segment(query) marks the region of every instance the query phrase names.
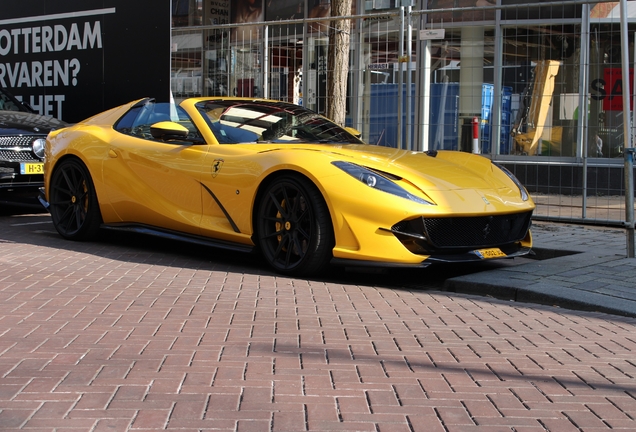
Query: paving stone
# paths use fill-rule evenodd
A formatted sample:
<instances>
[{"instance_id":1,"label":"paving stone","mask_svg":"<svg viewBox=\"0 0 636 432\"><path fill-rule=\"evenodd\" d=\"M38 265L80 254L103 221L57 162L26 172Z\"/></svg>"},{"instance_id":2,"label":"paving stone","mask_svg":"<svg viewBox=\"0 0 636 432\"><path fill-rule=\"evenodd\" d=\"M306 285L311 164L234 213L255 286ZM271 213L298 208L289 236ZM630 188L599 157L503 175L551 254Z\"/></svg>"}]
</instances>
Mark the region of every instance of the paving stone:
<instances>
[{"instance_id":1,"label":"paving stone","mask_svg":"<svg viewBox=\"0 0 636 432\"><path fill-rule=\"evenodd\" d=\"M308 280L277 276L266 269L238 262L117 243L70 243L52 234L16 239L0 220L0 300L4 307L0 317L0 430L160 430L401 431L500 431L636 430L635 307L634 260L619 255L625 246L620 232L558 227L558 236L536 224L535 239L540 247L569 247L582 253L452 277L473 290L435 290L334 280Z\"/></svg>"}]
</instances>

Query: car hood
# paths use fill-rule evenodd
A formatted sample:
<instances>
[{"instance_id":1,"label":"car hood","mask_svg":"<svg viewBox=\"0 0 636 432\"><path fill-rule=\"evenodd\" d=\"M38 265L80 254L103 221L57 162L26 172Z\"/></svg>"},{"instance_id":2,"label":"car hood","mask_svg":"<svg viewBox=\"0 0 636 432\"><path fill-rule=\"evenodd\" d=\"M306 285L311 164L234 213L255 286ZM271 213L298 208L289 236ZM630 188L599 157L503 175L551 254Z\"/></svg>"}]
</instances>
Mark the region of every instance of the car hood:
<instances>
[{"instance_id":1,"label":"car hood","mask_svg":"<svg viewBox=\"0 0 636 432\"><path fill-rule=\"evenodd\" d=\"M483 156L457 151L436 151L424 153L366 144L352 144L348 145L328 145L304 146L296 147L296 151L301 149L312 150L318 150L323 153L329 153L329 159L348 161L372 169L384 172L403 178L423 190L437 191L468 189L497 189L510 186L505 176L495 170L491 161ZM280 147L275 150L287 150Z\"/></svg>"},{"instance_id":2,"label":"car hood","mask_svg":"<svg viewBox=\"0 0 636 432\"><path fill-rule=\"evenodd\" d=\"M52 130L66 127L66 123L50 116L45 116L24 112L0 110L0 134L7 135L30 134L39 134L46 135Z\"/></svg>"}]
</instances>

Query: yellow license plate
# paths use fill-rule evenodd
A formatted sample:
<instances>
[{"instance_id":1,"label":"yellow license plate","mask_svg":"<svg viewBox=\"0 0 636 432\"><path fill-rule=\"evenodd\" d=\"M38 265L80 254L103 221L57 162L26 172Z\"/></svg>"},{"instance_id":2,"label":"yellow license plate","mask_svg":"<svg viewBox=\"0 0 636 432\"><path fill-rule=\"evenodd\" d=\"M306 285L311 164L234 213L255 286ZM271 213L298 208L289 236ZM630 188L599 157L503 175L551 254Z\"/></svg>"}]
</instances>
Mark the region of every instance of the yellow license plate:
<instances>
[{"instance_id":1,"label":"yellow license plate","mask_svg":"<svg viewBox=\"0 0 636 432\"><path fill-rule=\"evenodd\" d=\"M498 248L490 248L488 249L484 249L476 250L475 252L480 258L485 259L498 258L502 257L506 257L507 255Z\"/></svg>"},{"instance_id":2,"label":"yellow license plate","mask_svg":"<svg viewBox=\"0 0 636 432\"><path fill-rule=\"evenodd\" d=\"M44 172L44 164L42 163L21 163L20 166L20 172L22 175L43 174Z\"/></svg>"}]
</instances>

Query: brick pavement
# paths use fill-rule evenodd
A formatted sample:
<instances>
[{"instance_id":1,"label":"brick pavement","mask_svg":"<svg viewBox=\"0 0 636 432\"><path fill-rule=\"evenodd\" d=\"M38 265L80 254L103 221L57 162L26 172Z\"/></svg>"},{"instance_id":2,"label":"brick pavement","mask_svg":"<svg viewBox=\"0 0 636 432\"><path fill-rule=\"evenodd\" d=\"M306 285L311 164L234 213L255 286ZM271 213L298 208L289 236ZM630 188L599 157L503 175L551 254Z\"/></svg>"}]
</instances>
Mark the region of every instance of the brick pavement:
<instances>
[{"instance_id":1,"label":"brick pavement","mask_svg":"<svg viewBox=\"0 0 636 432\"><path fill-rule=\"evenodd\" d=\"M265 268L231 261L115 243L70 243L59 239L43 217L23 218L20 222L33 223L33 234L26 239L15 235L7 223L0 230L0 397L0 430L46 431L215 431L514 431L518 432L636 430L636 319L421 289L395 289L347 282L292 279L270 274Z\"/></svg>"}]
</instances>

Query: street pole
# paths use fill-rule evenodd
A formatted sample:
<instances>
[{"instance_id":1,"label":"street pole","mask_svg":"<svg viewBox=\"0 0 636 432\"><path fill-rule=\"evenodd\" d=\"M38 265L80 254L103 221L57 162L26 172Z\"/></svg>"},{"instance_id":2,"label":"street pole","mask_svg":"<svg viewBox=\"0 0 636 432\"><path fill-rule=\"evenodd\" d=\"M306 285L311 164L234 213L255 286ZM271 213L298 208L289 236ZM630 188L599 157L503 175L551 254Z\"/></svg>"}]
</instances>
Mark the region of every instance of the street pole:
<instances>
[{"instance_id":1,"label":"street pole","mask_svg":"<svg viewBox=\"0 0 636 432\"><path fill-rule=\"evenodd\" d=\"M403 92L403 85L404 81L403 72L404 49L405 19L405 10L404 6L400 6L399 25L399 39L398 62L397 64L398 68L398 122L397 149L404 149L403 124L403 105L404 101Z\"/></svg>"},{"instance_id":2,"label":"street pole","mask_svg":"<svg viewBox=\"0 0 636 432\"><path fill-rule=\"evenodd\" d=\"M634 221L634 183L633 174L634 152L632 136L630 110L631 100L629 74L628 26L627 25L627 4L626 0L621 0L620 5L620 18L622 61L623 105L624 156L625 157L624 166L625 194L626 218L625 222L627 239L626 243L627 249L627 258L635 258L635 247L634 234L635 230Z\"/></svg>"}]
</instances>

